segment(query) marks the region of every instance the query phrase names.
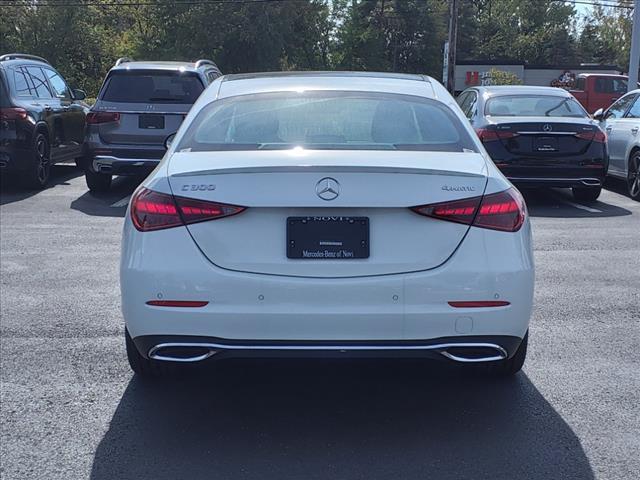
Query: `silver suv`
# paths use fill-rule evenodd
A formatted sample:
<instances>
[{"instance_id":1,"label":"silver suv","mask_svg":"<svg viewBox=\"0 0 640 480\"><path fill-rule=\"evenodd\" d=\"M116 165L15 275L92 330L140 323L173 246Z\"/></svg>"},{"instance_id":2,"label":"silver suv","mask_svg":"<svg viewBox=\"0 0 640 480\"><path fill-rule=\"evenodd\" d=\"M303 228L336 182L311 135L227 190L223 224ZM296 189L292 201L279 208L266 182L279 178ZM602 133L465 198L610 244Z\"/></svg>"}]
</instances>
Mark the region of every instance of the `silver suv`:
<instances>
[{"instance_id":1,"label":"silver suv","mask_svg":"<svg viewBox=\"0 0 640 480\"><path fill-rule=\"evenodd\" d=\"M165 138L176 132L189 110L204 89L222 74L214 62L205 59L194 62L133 61L128 58L120 58L108 73L98 95L97 101L87 116L84 165L86 181L90 191L108 191L113 175L133 175L149 173L159 162L165 152Z\"/></svg>"}]
</instances>

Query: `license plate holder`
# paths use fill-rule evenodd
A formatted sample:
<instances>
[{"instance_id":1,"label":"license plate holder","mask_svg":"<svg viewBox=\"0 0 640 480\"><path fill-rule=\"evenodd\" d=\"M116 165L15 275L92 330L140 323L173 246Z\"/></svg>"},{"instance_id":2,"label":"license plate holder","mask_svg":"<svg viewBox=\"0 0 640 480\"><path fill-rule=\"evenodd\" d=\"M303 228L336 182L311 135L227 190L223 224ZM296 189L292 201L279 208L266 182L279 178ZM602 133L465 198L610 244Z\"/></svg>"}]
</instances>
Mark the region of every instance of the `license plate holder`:
<instances>
[{"instance_id":1,"label":"license plate holder","mask_svg":"<svg viewBox=\"0 0 640 480\"><path fill-rule=\"evenodd\" d=\"M350 217L334 216L316 217L308 216L306 217L288 217L286 230L287 244L287 258L292 259L315 260L348 260L369 258L370 253L369 244L369 217Z\"/></svg>"},{"instance_id":2,"label":"license plate holder","mask_svg":"<svg viewBox=\"0 0 640 480\"><path fill-rule=\"evenodd\" d=\"M139 114L139 128L144 129L164 129L165 123L164 115L152 114Z\"/></svg>"},{"instance_id":3,"label":"license plate holder","mask_svg":"<svg viewBox=\"0 0 640 480\"><path fill-rule=\"evenodd\" d=\"M558 139L554 137L539 137L535 139L535 147L536 151L541 152L558 152Z\"/></svg>"}]
</instances>

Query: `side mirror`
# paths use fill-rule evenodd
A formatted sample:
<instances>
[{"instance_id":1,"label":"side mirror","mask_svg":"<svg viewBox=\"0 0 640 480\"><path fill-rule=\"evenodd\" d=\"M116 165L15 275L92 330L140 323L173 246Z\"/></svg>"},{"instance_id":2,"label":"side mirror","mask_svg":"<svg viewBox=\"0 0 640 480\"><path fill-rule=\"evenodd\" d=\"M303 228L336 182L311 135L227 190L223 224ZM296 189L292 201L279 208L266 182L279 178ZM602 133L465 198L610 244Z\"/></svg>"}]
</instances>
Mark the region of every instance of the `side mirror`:
<instances>
[{"instance_id":1,"label":"side mirror","mask_svg":"<svg viewBox=\"0 0 640 480\"><path fill-rule=\"evenodd\" d=\"M166 137L164 143L165 149L167 150L172 147L171 146L176 135L176 132L174 132Z\"/></svg>"},{"instance_id":2,"label":"side mirror","mask_svg":"<svg viewBox=\"0 0 640 480\"><path fill-rule=\"evenodd\" d=\"M604 111L603 108L600 108L596 110L593 115L593 119L598 120L596 121L601 121L605 119L604 115Z\"/></svg>"},{"instance_id":3,"label":"side mirror","mask_svg":"<svg viewBox=\"0 0 640 480\"><path fill-rule=\"evenodd\" d=\"M82 100L86 99L87 96L85 91L80 89L74 89L72 92L74 101L75 100Z\"/></svg>"}]
</instances>

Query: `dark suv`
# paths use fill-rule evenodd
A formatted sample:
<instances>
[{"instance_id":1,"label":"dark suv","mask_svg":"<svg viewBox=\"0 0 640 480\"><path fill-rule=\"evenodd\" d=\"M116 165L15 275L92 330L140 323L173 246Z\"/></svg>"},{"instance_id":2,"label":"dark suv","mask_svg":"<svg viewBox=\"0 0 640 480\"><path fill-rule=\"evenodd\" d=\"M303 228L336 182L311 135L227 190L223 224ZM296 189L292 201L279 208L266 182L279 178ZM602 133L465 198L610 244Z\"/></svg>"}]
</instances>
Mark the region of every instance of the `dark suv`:
<instances>
[{"instance_id":1,"label":"dark suv","mask_svg":"<svg viewBox=\"0 0 640 480\"><path fill-rule=\"evenodd\" d=\"M22 54L8 54L0 56L0 172L14 175L28 188L44 188L49 178L51 165L59 162L76 160L82 157L85 132L85 118L89 107L82 101L86 95L83 90L71 90L61 75L45 60L37 56Z\"/></svg>"},{"instance_id":2,"label":"dark suv","mask_svg":"<svg viewBox=\"0 0 640 480\"><path fill-rule=\"evenodd\" d=\"M209 60L189 62L134 61L122 57L108 73L99 93L98 97L87 118L85 173L88 187L92 191L105 191L109 189L113 175L148 174L159 162L165 152L165 141L168 136L176 132L191 107L205 88L222 74L215 64Z\"/></svg>"}]
</instances>

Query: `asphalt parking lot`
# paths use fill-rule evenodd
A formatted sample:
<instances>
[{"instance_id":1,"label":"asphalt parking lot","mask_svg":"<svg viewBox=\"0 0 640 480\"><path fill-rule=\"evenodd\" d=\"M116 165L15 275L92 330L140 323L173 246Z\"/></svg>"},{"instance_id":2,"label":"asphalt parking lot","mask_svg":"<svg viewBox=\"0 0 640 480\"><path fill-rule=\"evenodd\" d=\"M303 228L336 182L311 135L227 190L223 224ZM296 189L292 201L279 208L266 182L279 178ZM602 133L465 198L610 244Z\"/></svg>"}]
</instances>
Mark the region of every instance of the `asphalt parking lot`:
<instances>
[{"instance_id":1,"label":"asphalt parking lot","mask_svg":"<svg viewBox=\"0 0 640 480\"><path fill-rule=\"evenodd\" d=\"M119 300L118 269L121 225L129 195L135 187L136 179L117 179L110 194L95 197L89 193L77 168L64 165L53 168L51 189L26 193L4 184L0 204L1 336L1 478L6 479L372 479L602 479L631 480L640 478L640 204L622 195L622 186L613 183L594 205L574 203L568 191L525 192L533 222L537 276L529 355L524 371L511 380L487 380L464 374L456 367L415 361L226 361L200 370L184 379L151 384L133 377L126 362Z\"/></svg>"}]
</instances>

